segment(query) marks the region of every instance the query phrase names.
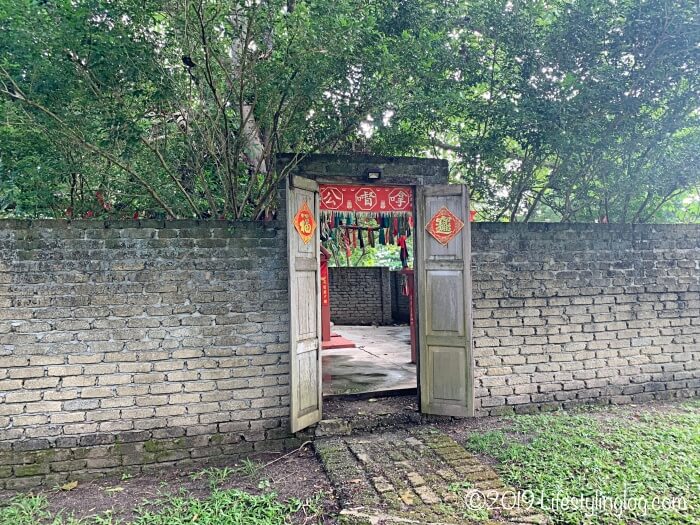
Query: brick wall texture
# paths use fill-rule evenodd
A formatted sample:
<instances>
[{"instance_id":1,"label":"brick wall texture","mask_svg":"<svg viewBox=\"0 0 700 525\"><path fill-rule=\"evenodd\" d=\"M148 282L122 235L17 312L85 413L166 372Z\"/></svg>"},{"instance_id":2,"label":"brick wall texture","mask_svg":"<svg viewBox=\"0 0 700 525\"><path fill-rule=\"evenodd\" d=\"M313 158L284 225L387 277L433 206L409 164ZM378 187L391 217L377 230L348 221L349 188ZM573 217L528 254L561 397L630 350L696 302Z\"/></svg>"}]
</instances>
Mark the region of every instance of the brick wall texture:
<instances>
[{"instance_id":1,"label":"brick wall texture","mask_svg":"<svg viewBox=\"0 0 700 525\"><path fill-rule=\"evenodd\" d=\"M388 267L330 267L329 271L331 319L335 324L344 325L392 325L392 306L391 273Z\"/></svg>"},{"instance_id":2,"label":"brick wall texture","mask_svg":"<svg viewBox=\"0 0 700 525\"><path fill-rule=\"evenodd\" d=\"M395 323L408 323L410 320L410 305L408 296L403 295L402 290L402 276L399 271L391 271L391 287L392 317Z\"/></svg>"},{"instance_id":3,"label":"brick wall texture","mask_svg":"<svg viewBox=\"0 0 700 525\"><path fill-rule=\"evenodd\" d=\"M184 466L292 444L289 429L288 297L285 222L257 223L131 221L122 223L43 221L0 221L0 488L25 488L119 470L143 470L177 462ZM638 402L699 394L700 388L700 226L526 225L475 223L473 227L475 402L478 415L531 411L591 402ZM374 286L366 276L388 282L388 269L342 269L345 279L356 279L353 313L370 309L363 301L375 294L386 320L391 321L391 286ZM335 284L340 269L331 269L331 301Z\"/></svg>"},{"instance_id":4,"label":"brick wall texture","mask_svg":"<svg viewBox=\"0 0 700 525\"><path fill-rule=\"evenodd\" d=\"M475 383L475 404L478 414L499 414L559 407L582 403L626 403L700 394L700 225L645 225L639 226L540 224L525 225L476 223L472 227Z\"/></svg>"},{"instance_id":5,"label":"brick wall texture","mask_svg":"<svg viewBox=\"0 0 700 525\"><path fill-rule=\"evenodd\" d=\"M116 468L135 469L176 461L184 463L239 454L267 447L281 447L288 436L289 385L286 235L283 224L174 221L166 223L152 221L116 223L43 221L0 221L0 488L27 488L45 480L59 482L79 472L90 475Z\"/></svg>"}]
</instances>

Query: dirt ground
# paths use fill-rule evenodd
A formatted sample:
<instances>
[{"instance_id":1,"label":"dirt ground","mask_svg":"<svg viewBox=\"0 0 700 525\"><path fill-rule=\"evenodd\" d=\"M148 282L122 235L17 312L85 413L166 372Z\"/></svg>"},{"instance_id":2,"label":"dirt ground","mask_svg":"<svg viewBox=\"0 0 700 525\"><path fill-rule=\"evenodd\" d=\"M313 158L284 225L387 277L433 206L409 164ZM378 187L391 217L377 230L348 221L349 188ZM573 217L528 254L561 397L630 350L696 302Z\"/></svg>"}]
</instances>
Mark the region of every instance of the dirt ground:
<instances>
[{"instance_id":1,"label":"dirt ground","mask_svg":"<svg viewBox=\"0 0 700 525\"><path fill-rule=\"evenodd\" d=\"M417 397L413 395L357 400L330 399L324 401L324 417L345 419L360 418L381 418L389 414L418 411ZM678 413L687 411L687 407L692 401L687 398L673 401L665 401L647 402L643 404L615 405L583 405L567 411L588 414L597 419L604 421L612 418L636 420L649 415ZM470 434L495 430L502 430L513 439L526 441L528 437L507 432L512 422L512 416L494 416L463 419L445 418L431 418L425 424L437 427L459 443L465 443ZM485 464L495 464L493 458L475 454ZM700 406L700 401L696 400L696 406Z\"/></svg>"},{"instance_id":2,"label":"dirt ground","mask_svg":"<svg viewBox=\"0 0 700 525\"><path fill-rule=\"evenodd\" d=\"M359 416L380 416L404 412L415 412L418 410L417 399L416 395L401 395L401 396L369 398L365 399L352 399L334 398L332 397L324 399L323 408L323 415L324 419L347 419Z\"/></svg>"},{"instance_id":3,"label":"dirt ground","mask_svg":"<svg viewBox=\"0 0 700 525\"><path fill-rule=\"evenodd\" d=\"M49 501L49 510L53 513L60 512L80 518L110 511L115 518L128 522L135 517L137 508L155 500L171 495L186 495L201 498L210 494L210 478L201 470L182 470L171 468L164 469L157 474L140 475L125 479L118 476L82 483L70 491L61 490L57 487L41 491ZM302 500L321 496L327 522L331 522L333 515L337 513L337 506L332 488L311 446L307 445L302 449L285 455L269 453L253 455L248 458L260 469L253 472L242 462L220 465L221 469L227 466L232 472L219 487L225 489L239 489L255 494L271 491L277 493L281 501L294 497ZM6 501L15 494L0 491L0 501Z\"/></svg>"},{"instance_id":4,"label":"dirt ground","mask_svg":"<svg viewBox=\"0 0 700 525\"><path fill-rule=\"evenodd\" d=\"M112 511L114 516L127 522L136 515L134 510L148 501L182 492L195 497L206 497L210 491L210 479L199 470L181 470L170 468L154 474L146 474L124 479L118 476L79 484L74 490L64 491L57 487L44 489L43 493L50 503L50 510L82 517ZM252 455L249 459L260 468L254 472L243 462L221 465L233 471L220 486L224 488L236 488L256 494L266 491L274 491L283 501L293 497L303 499L321 496L326 514L325 523L332 523L338 507L333 489L311 446L307 445L303 449L286 454L272 453ZM352 400L329 399L324 402L324 417L345 419L358 418L380 418L399 413L415 413L418 409L416 395ZM507 431L511 423L511 417L485 417L469 419L434 418L424 425L436 427L459 443L464 443L470 434L498 429ZM673 402L657 402L635 405L577 408L576 410L604 420L612 417L636 419L651 414L675 413L687 411L690 400L681 400ZM0 491L0 502L4 502L16 494ZM478 456L481 461L492 463L489 458Z\"/></svg>"}]
</instances>

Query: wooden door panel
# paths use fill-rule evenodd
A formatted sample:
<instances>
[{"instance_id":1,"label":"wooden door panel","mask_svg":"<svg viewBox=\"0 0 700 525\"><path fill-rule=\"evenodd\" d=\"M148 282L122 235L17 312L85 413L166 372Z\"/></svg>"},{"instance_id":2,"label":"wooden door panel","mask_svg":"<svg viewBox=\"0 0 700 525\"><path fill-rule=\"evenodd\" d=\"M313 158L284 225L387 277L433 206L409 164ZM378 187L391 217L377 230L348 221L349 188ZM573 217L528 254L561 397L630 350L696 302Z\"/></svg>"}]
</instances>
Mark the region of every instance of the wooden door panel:
<instances>
[{"instance_id":1,"label":"wooden door panel","mask_svg":"<svg viewBox=\"0 0 700 525\"><path fill-rule=\"evenodd\" d=\"M431 307L428 311L427 328L426 335L450 335L465 336L464 298L461 287L454 285L462 282L463 276L461 270L433 270L426 273L426 281L427 294Z\"/></svg>"},{"instance_id":2,"label":"wooden door panel","mask_svg":"<svg viewBox=\"0 0 700 525\"><path fill-rule=\"evenodd\" d=\"M298 339L297 344L302 344L309 341L313 342L318 331L316 310L314 306L316 301L316 275L314 271L297 270L295 278L296 286L296 306L298 317L298 327L297 331Z\"/></svg>"},{"instance_id":3,"label":"wooden door panel","mask_svg":"<svg viewBox=\"0 0 700 525\"><path fill-rule=\"evenodd\" d=\"M317 396L319 376L318 375L318 368L315 362L316 360L315 349L309 348L304 351L297 354L299 374L299 393L298 416L303 417L318 410L318 401Z\"/></svg>"},{"instance_id":4,"label":"wooden door panel","mask_svg":"<svg viewBox=\"0 0 700 525\"><path fill-rule=\"evenodd\" d=\"M443 185L439 186L426 186L418 188L416 242L416 268L419 333L419 355L421 410L425 413L462 417L473 415L473 382L471 306L471 280L470 261L471 257L468 196L467 187L460 185ZM439 242L425 229L429 222L444 206L463 223L463 228L445 244Z\"/></svg>"},{"instance_id":5,"label":"wooden door panel","mask_svg":"<svg viewBox=\"0 0 700 525\"><path fill-rule=\"evenodd\" d=\"M295 432L319 421L322 414L321 375L320 264L320 243L318 229L319 211L318 185L312 180L295 177L287 186L288 236L290 313L290 357L291 369L290 388L291 392L290 409L291 430ZM311 210L315 221L313 236L306 243L294 226L297 213L305 205Z\"/></svg>"},{"instance_id":6,"label":"wooden door panel","mask_svg":"<svg viewBox=\"0 0 700 525\"><path fill-rule=\"evenodd\" d=\"M463 415L461 409L467 402L467 385L462 379L462 372L465 368L467 355L462 348L433 346L429 354L431 361L433 393L434 402L447 406L455 405L460 407L455 413L445 415Z\"/></svg>"}]
</instances>

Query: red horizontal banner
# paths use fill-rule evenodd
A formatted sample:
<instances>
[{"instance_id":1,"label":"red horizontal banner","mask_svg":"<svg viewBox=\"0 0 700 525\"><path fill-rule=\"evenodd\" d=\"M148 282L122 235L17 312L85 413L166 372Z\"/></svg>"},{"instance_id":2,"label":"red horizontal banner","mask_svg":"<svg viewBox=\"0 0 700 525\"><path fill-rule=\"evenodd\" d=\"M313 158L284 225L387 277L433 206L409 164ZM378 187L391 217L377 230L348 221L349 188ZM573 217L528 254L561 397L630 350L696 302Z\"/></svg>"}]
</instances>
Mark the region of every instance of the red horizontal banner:
<instances>
[{"instance_id":1,"label":"red horizontal banner","mask_svg":"<svg viewBox=\"0 0 700 525\"><path fill-rule=\"evenodd\" d=\"M321 184L320 189L321 198L320 209L341 212L403 212L412 211L413 198L411 188L402 186L369 186L347 185L329 185Z\"/></svg>"}]
</instances>

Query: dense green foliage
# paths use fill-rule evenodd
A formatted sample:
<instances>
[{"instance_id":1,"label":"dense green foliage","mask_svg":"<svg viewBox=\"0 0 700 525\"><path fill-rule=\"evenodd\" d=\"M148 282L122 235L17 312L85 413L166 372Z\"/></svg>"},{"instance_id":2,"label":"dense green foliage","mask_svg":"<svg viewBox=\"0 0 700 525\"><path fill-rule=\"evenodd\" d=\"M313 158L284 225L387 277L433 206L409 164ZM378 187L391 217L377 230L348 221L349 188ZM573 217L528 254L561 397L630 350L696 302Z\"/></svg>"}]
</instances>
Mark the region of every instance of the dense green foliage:
<instances>
[{"instance_id":1,"label":"dense green foliage","mask_svg":"<svg viewBox=\"0 0 700 525\"><path fill-rule=\"evenodd\" d=\"M132 216L134 212L174 217L260 217L274 206L274 187L303 155L312 152L360 152L444 156L452 160L453 180L468 183L481 219L635 222L700 222L700 21L695 0L338 0L258 0L139 0L0 0L0 216ZM289 165L274 165L279 151L298 154Z\"/></svg>"},{"instance_id":2,"label":"dense green foliage","mask_svg":"<svg viewBox=\"0 0 700 525\"><path fill-rule=\"evenodd\" d=\"M593 415L541 415L516 417L506 435L502 430L470 435L467 445L473 450L493 456L500 461L499 470L505 481L522 490L527 490L526 498L550 514L559 525L638 523L661 525L698 523L700 519L700 496L697 489L700 483L700 409L697 405L686 412L670 415L646 414L635 420L609 413L605 418L597 418ZM668 507L663 509L664 497Z\"/></svg>"},{"instance_id":3,"label":"dense green foliage","mask_svg":"<svg viewBox=\"0 0 700 525\"><path fill-rule=\"evenodd\" d=\"M660 220L698 220L700 169L700 23L698 3L687 0L555 1L516 1L484 0L469 3L463 24L450 31L446 52L439 62L421 61L416 69L416 84L433 88L417 92L419 99L398 98L407 102L397 108L396 125L388 129L379 149L397 147L397 151L429 151L436 155L453 154L455 179L469 183L484 217L497 220L543 220L633 222ZM417 127L415 112L422 113Z\"/></svg>"},{"instance_id":4,"label":"dense green foliage","mask_svg":"<svg viewBox=\"0 0 700 525\"><path fill-rule=\"evenodd\" d=\"M58 214L115 214L152 209L169 216L231 217L260 216L273 202L275 186L293 164L275 167L274 156L283 150L300 154L327 149L356 131L368 112L384 106L392 91L396 38L380 29L392 2L375 2L363 10L364 2L286 1L245 2L216 0L174 1L92 0L46 2L4 0L0 4L0 49L6 50L0 58L2 194L0 207L17 215Z\"/></svg>"},{"instance_id":5,"label":"dense green foliage","mask_svg":"<svg viewBox=\"0 0 700 525\"><path fill-rule=\"evenodd\" d=\"M363 249L356 248L352 249L348 258L345 250L339 249L335 251L331 250L332 255L329 265L333 267L353 266L360 267L387 267L393 270L400 270L402 267L399 253L400 247L393 245L386 246L366 247ZM411 257L413 254L412 243L409 247ZM412 262L408 265L412 268Z\"/></svg>"}]
</instances>

